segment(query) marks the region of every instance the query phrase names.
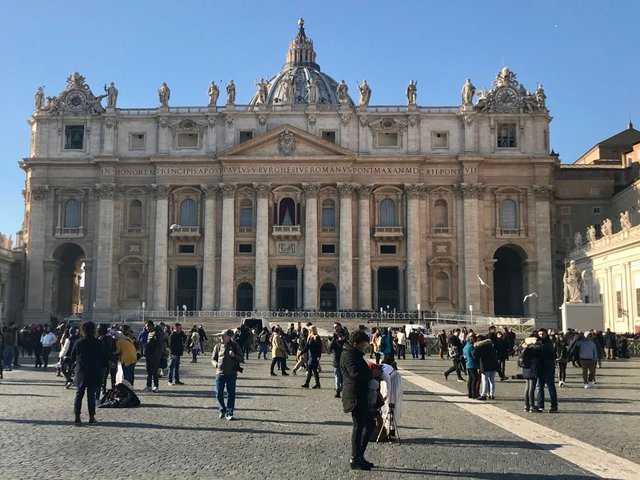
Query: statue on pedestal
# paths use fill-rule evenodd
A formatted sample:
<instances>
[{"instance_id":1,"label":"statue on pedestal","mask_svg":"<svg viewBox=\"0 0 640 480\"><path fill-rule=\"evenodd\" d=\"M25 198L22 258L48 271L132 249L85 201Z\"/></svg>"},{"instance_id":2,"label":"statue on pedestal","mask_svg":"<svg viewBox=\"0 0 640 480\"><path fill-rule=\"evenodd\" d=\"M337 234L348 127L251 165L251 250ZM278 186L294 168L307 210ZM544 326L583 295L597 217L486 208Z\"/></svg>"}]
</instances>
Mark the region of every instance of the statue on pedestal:
<instances>
[{"instance_id":1,"label":"statue on pedestal","mask_svg":"<svg viewBox=\"0 0 640 480\"><path fill-rule=\"evenodd\" d=\"M620 221L621 229L624 231L628 230L632 227L630 219L629 211L625 211L620 213Z\"/></svg>"},{"instance_id":2,"label":"statue on pedestal","mask_svg":"<svg viewBox=\"0 0 640 480\"><path fill-rule=\"evenodd\" d=\"M44 90L42 86L39 86L37 90L34 101L35 103L35 111L39 111L44 109L44 98L45 100Z\"/></svg>"},{"instance_id":3,"label":"statue on pedestal","mask_svg":"<svg viewBox=\"0 0 640 480\"><path fill-rule=\"evenodd\" d=\"M570 264L566 268L563 278L564 290L564 303L582 303L581 296L584 288L583 277L583 273L578 270L575 260L571 260Z\"/></svg>"},{"instance_id":4,"label":"statue on pedestal","mask_svg":"<svg viewBox=\"0 0 640 480\"><path fill-rule=\"evenodd\" d=\"M545 109L546 107L546 95L544 91L542 84L538 84L536 93L535 95L536 101L538 108Z\"/></svg>"},{"instance_id":5,"label":"statue on pedestal","mask_svg":"<svg viewBox=\"0 0 640 480\"><path fill-rule=\"evenodd\" d=\"M317 81L312 77L308 79L307 86L307 101L309 104L313 104L317 103Z\"/></svg>"},{"instance_id":6,"label":"statue on pedestal","mask_svg":"<svg viewBox=\"0 0 640 480\"><path fill-rule=\"evenodd\" d=\"M340 83L336 88L336 90L338 98L340 104L344 105L348 104L348 87L343 79Z\"/></svg>"},{"instance_id":7,"label":"statue on pedestal","mask_svg":"<svg viewBox=\"0 0 640 480\"><path fill-rule=\"evenodd\" d=\"M116 108L117 98L119 93L115 85L112 81L109 86L104 85L104 90L107 95L107 108Z\"/></svg>"},{"instance_id":8,"label":"statue on pedestal","mask_svg":"<svg viewBox=\"0 0 640 480\"><path fill-rule=\"evenodd\" d=\"M417 97L417 82L414 82L414 80L410 80L410 82L406 90L406 95L408 103L408 105L412 106L416 105Z\"/></svg>"},{"instance_id":9,"label":"statue on pedestal","mask_svg":"<svg viewBox=\"0 0 640 480\"><path fill-rule=\"evenodd\" d=\"M576 232L574 236L574 243L575 247L580 247L582 244L582 235L580 232Z\"/></svg>"},{"instance_id":10,"label":"statue on pedestal","mask_svg":"<svg viewBox=\"0 0 640 480\"><path fill-rule=\"evenodd\" d=\"M217 101L219 96L219 89L217 85L216 86L215 81L212 81L208 88L209 103L208 106L210 107L214 107L217 105Z\"/></svg>"},{"instance_id":11,"label":"statue on pedestal","mask_svg":"<svg viewBox=\"0 0 640 480\"><path fill-rule=\"evenodd\" d=\"M613 233L613 225L611 219L607 218L603 221L601 228L602 235L605 237L607 236L611 236Z\"/></svg>"},{"instance_id":12,"label":"statue on pedestal","mask_svg":"<svg viewBox=\"0 0 640 480\"><path fill-rule=\"evenodd\" d=\"M590 225L587 230L587 238L588 242L595 242L596 240L596 230L594 226L595 225Z\"/></svg>"},{"instance_id":13,"label":"statue on pedestal","mask_svg":"<svg viewBox=\"0 0 640 480\"><path fill-rule=\"evenodd\" d=\"M476 89L474 85L471 82L469 78L467 78L462 90L462 102L463 106L472 106L473 102L473 96L475 95Z\"/></svg>"},{"instance_id":14,"label":"statue on pedestal","mask_svg":"<svg viewBox=\"0 0 640 480\"><path fill-rule=\"evenodd\" d=\"M258 85L257 86L258 102L256 103L263 105L267 103L268 90L267 85L268 85L264 78L262 78L254 84Z\"/></svg>"},{"instance_id":15,"label":"statue on pedestal","mask_svg":"<svg viewBox=\"0 0 640 480\"><path fill-rule=\"evenodd\" d=\"M158 92L159 98L160 106L164 107L168 107L168 103L170 98L170 90L166 83L167 82L163 82Z\"/></svg>"},{"instance_id":16,"label":"statue on pedestal","mask_svg":"<svg viewBox=\"0 0 640 480\"><path fill-rule=\"evenodd\" d=\"M233 80L230 80L230 81L226 88L227 98L227 104L229 105L233 105L235 101L236 94L236 90L235 85Z\"/></svg>"},{"instance_id":17,"label":"statue on pedestal","mask_svg":"<svg viewBox=\"0 0 640 480\"><path fill-rule=\"evenodd\" d=\"M367 83L366 79L364 79L362 84L358 86L360 92L360 96L359 105L364 107L368 106L372 92L371 89Z\"/></svg>"}]
</instances>

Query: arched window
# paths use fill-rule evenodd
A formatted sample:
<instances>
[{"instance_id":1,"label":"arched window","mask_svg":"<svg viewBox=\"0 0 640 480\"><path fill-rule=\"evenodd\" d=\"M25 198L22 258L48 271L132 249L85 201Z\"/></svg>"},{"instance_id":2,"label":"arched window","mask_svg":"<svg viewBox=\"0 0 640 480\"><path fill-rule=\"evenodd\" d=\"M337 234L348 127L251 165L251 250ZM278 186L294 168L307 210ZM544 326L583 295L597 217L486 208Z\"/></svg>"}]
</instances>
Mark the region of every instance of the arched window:
<instances>
[{"instance_id":1,"label":"arched window","mask_svg":"<svg viewBox=\"0 0 640 480\"><path fill-rule=\"evenodd\" d=\"M394 201L390 198L386 198L381 201L380 206L380 226L397 226L396 209L396 205Z\"/></svg>"},{"instance_id":2,"label":"arched window","mask_svg":"<svg viewBox=\"0 0 640 480\"><path fill-rule=\"evenodd\" d=\"M434 284L435 290L435 301L446 301L450 300L450 290L449 279L448 275L444 272L438 272L435 276L435 280Z\"/></svg>"},{"instance_id":3,"label":"arched window","mask_svg":"<svg viewBox=\"0 0 640 480\"><path fill-rule=\"evenodd\" d=\"M129 206L128 217L128 227L142 227L142 203L139 199L135 199L130 202Z\"/></svg>"},{"instance_id":4,"label":"arched window","mask_svg":"<svg viewBox=\"0 0 640 480\"><path fill-rule=\"evenodd\" d=\"M250 199L243 199L240 204L239 227L244 228L253 228L253 205Z\"/></svg>"},{"instance_id":5,"label":"arched window","mask_svg":"<svg viewBox=\"0 0 640 480\"><path fill-rule=\"evenodd\" d=\"M323 201L322 206L322 228L335 228L335 204L333 200L328 199Z\"/></svg>"},{"instance_id":6,"label":"arched window","mask_svg":"<svg viewBox=\"0 0 640 480\"><path fill-rule=\"evenodd\" d=\"M181 202L180 208L179 221L178 223L182 226L187 227L196 226L198 225L197 218L197 209L195 201L191 199L186 199Z\"/></svg>"},{"instance_id":7,"label":"arched window","mask_svg":"<svg viewBox=\"0 0 640 480\"><path fill-rule=\"evenodd\" d=\"M517 206L515 202L511 199L507 199L502 201L500 205L500 228L505 229L512 230L516 230L518 227L517 210Z\"/></svg>"},{"instance_id":8,"label":"arched window","mask_svg":"<svg viewBox=\"0 0 640 480\"><path fill-rule=\"evenodd\" d=\"M126 282L126 289L127 293L126 298L129 299L140 299L140 275L138 271L134 270L130 270L127 275Z\"/></svg>"},{"instance_id":9,"label":"arched window","mask_svg":"<svg viewBox=\"0 0 640 480\"><path fill-rule=\"evenodd\" d=\"M80 203L75 199L71 199L66 202L64 212L64 228L79 228L81 223L80 207Z\"/></svg>"},{"instance_id":10,"label":"arched window","mask_svg":"<svg viewBox=\"0 0 640 480\"><path fill-rule=\"evenodd\" d=\"M281 200L279 205L278 224L281 225L293 225L297 224L295 212L296 206L295 202L292 198L286 197Z\"/></svg>"},{"instance_id":11,"label":"arched window","mask_svg":"<svg viewBox=\"0 0 640 480\"><path fill-rule=\"evenodd\" d=\"M442 199L437 199L434 204L434 228L448 228L448 209L447 202Z\"/></svg>"}]
</instances>

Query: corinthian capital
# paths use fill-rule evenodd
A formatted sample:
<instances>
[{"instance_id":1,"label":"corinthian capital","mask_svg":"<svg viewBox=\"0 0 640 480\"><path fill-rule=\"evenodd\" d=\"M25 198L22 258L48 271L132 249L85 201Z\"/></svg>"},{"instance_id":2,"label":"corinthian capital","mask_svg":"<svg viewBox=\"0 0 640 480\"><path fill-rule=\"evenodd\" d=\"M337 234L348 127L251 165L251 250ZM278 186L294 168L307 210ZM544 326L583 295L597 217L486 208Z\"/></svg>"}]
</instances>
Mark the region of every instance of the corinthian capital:
<instances>
[{"instance_id":1,"label":"corinthian capital","mask_svg":"<svg viewBox=\"0 0 640 480\"><path fill-rule=\"evenodd\" d=\"M361 184L356 187L360 198L369 198L371 194L373 189L373 185L363 184Z\"/></svg>"},{"instance_id":2,"label":"corinthian capital","mask_svg":"<svg viewBox=\"0 0 640 480\"><path fill-rule=\"evenodd\" d=\"M454 190L459 198L470 199L477 199L482 198L485 188L483 183L472 184L470 183L462 183L454 185Z\"/></svg>"},{"instance_id":3,"label":"corinthian capital","mask_svg":"<svg viewBox=\"0 0 640 480\"><path fill-rule=\"evenodd\" d=\"M101 199L112 199L117 196L121 194L122 189L118 187L115 183L103 183L101 184L96 184L94 190L97 197Z\"/></svg>"},{"instance_id":4,"label":"corinthian capital","mask_svg":"<svg viewBox=\"0 0 640 480\"><path fill-rule=\"evenodd\" d=\"M356 183L338 183L337 186L338 191L341 198L351 198L354 191L356 187Z\"/></svg>"},{"instance_id":5,"label":"corinthian capital","mask_svg":"<svg viewBox=\"0 0 640 480\"><path fill-rule=\"evenodd\" d=\"M537 185L535 184L531 186L536 200L543 200L550 201L553 191L552 185Z\"/></svg>"},{"instance_id":6,"label":"corinthian capital","mask_svg":"<svg viewBox=\"0 0 640 480\"><path fill-rule=\"evenodd\" d=\"M319 186L320 185L316 184L303 183L302 186L303 191L304 191L307 198L315 198L317 195L319 190Z\"/></svg>"},{"instance_id":7,"label":"corinthian capital","mask_svg":"<svg viewBox=\"0 0 640 480\"><path fill-rule=\"evenodd\" d=\"M253 183L254 191L255 189L257 198L268 198L271 192L271 185L267 183L259 183L255 182L257 183Z\"/></svg>"},{"instance_id":8,"label":"corinthian capital","mask_svg":"<svg viewBox=\"0 0 640 480\"><path fill-rule=\"evenodd\" d=\"M152 188L153 195L154 195L156 199L166 199L169 197L170 191L170 186L168 185L156 184L152 184L151 188Z\"/></svg>"},{"instance_id":9,"label":"corinthian capital","mask_svg":"<svg viewBox=\"0 0 640 480\"><path fill-rule=\"evenodd\" d=\"M425 192L425 188L424 184L405 184L405 193L407 198L411 199L420 198L423 194Z\"/></svg>"},{"instance_id":10,"label":"corinthian capital","mask_svg":"<svg viewBox=\"0 0 640 480\"><path fill-rule=\"evenodd\" d=\"M235 194L237 187L237 185L233 183L229 183L225 184L220 184L220 188L222 192L223 197L228 198L232 198L236 195Z\"/></svg>"},{"instance_id":11,"label":"corinthian capital","mask_svg":"<svg viewBox=\"0 0 640 480\"><path fill-rule=\"evenodd\" d=\"M30 188L31 198L34 200L40 200L44 199L48 196L49 192L49 186L47 185L35 185Z\"/></svg>"},{"instance_id":12,"label":"corinthian capital","mask_svg":"<svg viewBox=\"0 0 640 480\"><path fill-rule=\"evenodd\" d=\"M216 184L204 184L200 186L200 187L205 196L205 198L215 198L215 196L219 190L219 186Z\"/></svg>"}]
</instances>

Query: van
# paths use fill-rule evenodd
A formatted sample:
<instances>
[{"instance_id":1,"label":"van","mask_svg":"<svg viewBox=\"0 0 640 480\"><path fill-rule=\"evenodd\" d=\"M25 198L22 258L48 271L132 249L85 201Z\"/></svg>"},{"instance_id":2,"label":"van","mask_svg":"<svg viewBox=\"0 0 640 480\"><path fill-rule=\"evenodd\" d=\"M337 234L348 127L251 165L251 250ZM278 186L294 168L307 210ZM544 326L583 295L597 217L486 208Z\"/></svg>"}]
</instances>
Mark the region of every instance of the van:
<instances>
[{"instance_id":1,"label":"van","mask_svg":"<svg viewBox=\"0 0 640 480\"><path fill-rule=\"evenodd\" d=\"M250 317L242 319L242 325L248 327L252 330L260 331L266 327L270 332L270 323L263 318Z\"/></svg>"},{"instance_id":2,"label":"van","mask_svg":"<svg viewBox=\"0 0 640 480\"><path fill-rule=\"evenodd\" d=\"M408 339L408 337L412 330L417 330L422 329L426 337L428 331L427 326L423 324L406 324L404 327L405 333Z\"/></svg>"}]
</instances>

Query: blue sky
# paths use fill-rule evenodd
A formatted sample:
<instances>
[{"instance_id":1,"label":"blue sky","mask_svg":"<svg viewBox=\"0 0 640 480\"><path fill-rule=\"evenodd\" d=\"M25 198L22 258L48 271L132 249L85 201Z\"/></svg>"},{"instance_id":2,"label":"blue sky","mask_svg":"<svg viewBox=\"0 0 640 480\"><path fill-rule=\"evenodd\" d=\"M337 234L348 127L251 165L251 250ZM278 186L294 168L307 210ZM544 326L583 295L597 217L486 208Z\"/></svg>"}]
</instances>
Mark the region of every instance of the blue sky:
<instances>
[{"instance_id":1,"label":"blue sky","mask_svg":"<svg viewBox=\"0 0 640 480\"><path fill-rule=\"evenodd\" d=\"M404 90L409 79L417 79L419 105L458 105L463 81L469 76L478 89L489 85L502 66L509 66L528 90L534 90L538 81L544 85L552 117L551 146L560 153L562 162L570 163L599 141L625 128L629 117L640 126L640 106L637 25L640 15L640 2L634 0L600 1L579 0L429 1L330 0L302 1L125 0L93 1L9 0L0 2L0 168L0 233L14 233L22 223L24 175L16 163L29 154L29 129L26 122L33 111L33 94L43 84L47 95L56 95L64 89L66 77L78 69L97 95L105 83L114 81L119 90L119 107L156 107L158 86L165 80L171 88L171 105L206 105L206 89L211 80L224 83L233 78L237 86L237 104L250 101L256 79L276 74L284 62L286 47L296 33L298 16L305 17L307 34L313 39L320 67L337 80L344 79L355 93L356 81L366 78L373 91L371 104L404 104Z\"/></svg>"}]
</instances>

